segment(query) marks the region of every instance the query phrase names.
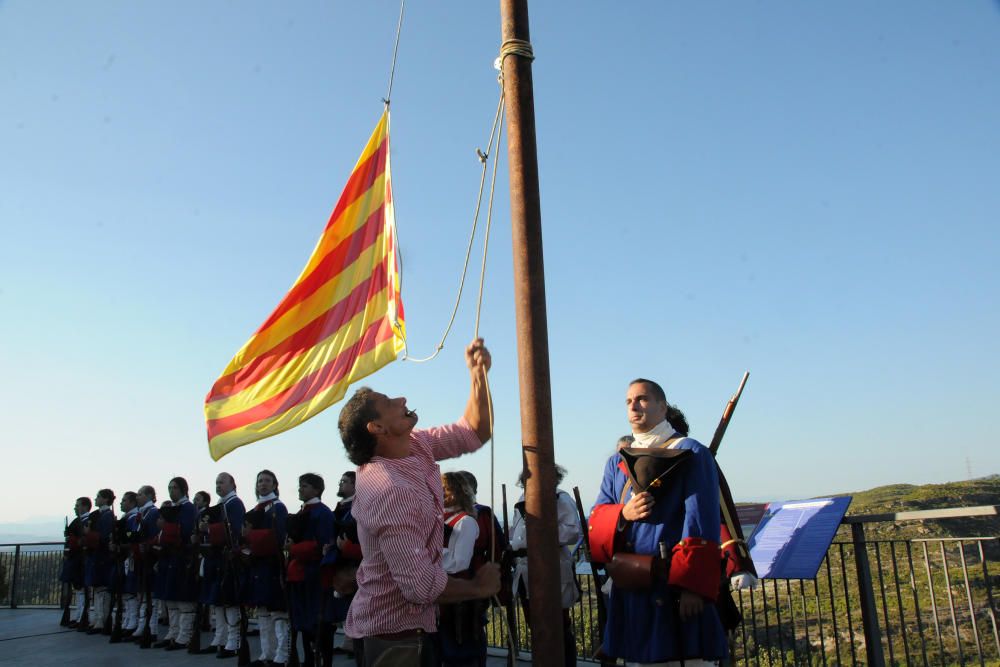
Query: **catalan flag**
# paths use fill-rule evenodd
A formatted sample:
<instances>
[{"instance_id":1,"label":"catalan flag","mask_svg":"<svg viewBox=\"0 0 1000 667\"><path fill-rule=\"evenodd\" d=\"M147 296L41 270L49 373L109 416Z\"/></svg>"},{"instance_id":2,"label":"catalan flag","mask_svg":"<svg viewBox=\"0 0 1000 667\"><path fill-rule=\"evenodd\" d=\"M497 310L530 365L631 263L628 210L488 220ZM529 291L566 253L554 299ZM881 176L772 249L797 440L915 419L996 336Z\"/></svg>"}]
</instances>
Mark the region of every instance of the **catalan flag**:
<instances>
[{"instance_id":1,"label":"catalan flag","mask_svg":"<svg viewBox=\"0 0 1000 667\"><path fill-rule=\"evenodd\" d=\"M341 399L350 385L396 359L404 344L405 330L398 269L390 179L389 140L389 111L385 111L357 162L325 228L302 273L273 312L233 358L206 396L205 411L210 453L214 461L237 448L295 427Z\"/></svg>"}]
</instances>

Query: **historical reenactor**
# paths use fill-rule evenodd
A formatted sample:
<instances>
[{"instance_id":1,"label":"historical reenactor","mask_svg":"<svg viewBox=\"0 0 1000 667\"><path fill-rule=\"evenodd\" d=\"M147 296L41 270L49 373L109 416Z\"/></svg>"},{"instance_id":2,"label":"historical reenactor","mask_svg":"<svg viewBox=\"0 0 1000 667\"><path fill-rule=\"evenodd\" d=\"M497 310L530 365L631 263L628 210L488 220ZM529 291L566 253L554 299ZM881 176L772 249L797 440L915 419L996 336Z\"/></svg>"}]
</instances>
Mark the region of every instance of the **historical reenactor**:
<instances>
[{"instance_id":1,"label":"historical reenactor","mask_svg":"<svg viewBox=\"0 0 1000 667\"><path fill-rule=\"evenodd\" d=\"M139 590L139 577L137 569L139 546L142 536L142 526L136 492L129 491L124 493L120 502L120 508L123 514L118 523L114 548L117 557L120 576L115 584L121 586L122 628L125 633L124 638L132 637L138 626Z\"/></svg>"},{"instance_id":2,"label":"historical reenactor","mask_svg":"<svg viewBox=\"0 0 1000 667\"><path fill-rule=\"evenodd\" d=\"M168 631L164 638L156 643L153 647L171 650L185 649L195 630L195 603L197 592L191 568L191 538L196 527L197 510L188 497L188 482L182 477L175 477L167 485L172 505L161 509L161 528L159 536L158 578L160 599L165 602L168 616Z\"/></svg>"},{"instance_id":3,"label":"historical reenactor","mask_svg":"<svg viewBox=\"0 0 1000 667\"><path fill-rule=\"evenodd\" d=\"M323 559L321 563L321 585L324 598L323 607L323 628L318 639L324 666L332 665L333 641L337 625L344 623L357 588L356 575L363 556L359 543L357 524L351 511L355 495L356 473L348 470L340 478L337 495L340 499L333 510L334 527L331 540L323 549ZM351 654L355 653L352 639L345 634L339 651Z\"/></svg>"},{"instance_id":4,"label":"historical reenactor","mask_svg":"<svg viewBox=\"0 0 1000 667\"><path fill-rule=\"evenodd\" d=\"M569 611L579 598L579 589L576 581L574 560L571 551L581 538L580 518L575 502L567 492L556 488L557 526L559 549L561 604L563 612L563 635L565 664L571 667L576 665L576 642ZM531 626L528 580L528 560L526 556L517 556L515 563L513 591L521 600L527 624ZM525 499L523 493L514 506L514 513L511 529L511 547L520 553L528 548L525 515ZM557 488L565 476L566 470L558 464L555 468ZM525 474L523 470L518 480L518 486L524 487Z\"/></svg>"},{"instance_id":5,"label":"historical reenactor","mask_svg":"<svg viewBox=\"0 0 1000 667\"><path fill-rule=\"evenodd\" d=\"M475 570L472 562L475 545L480 534L473 492L463 473L450 472L441 475L444 509L442 565L448 575L472 580ZM437 634L441 664L446 667L474 667L486 664L485 610L488 600L468 600L439 606L439 626Z\"/></svg>"},{"instance_id":6,"label":"historical reenactor","mask_svg":"<svg viewBox=\"0 0 1000 667\"><path fill-rule=\"evenodd\" d=\"M363 638L364 664L373 665L384 659L410 665L433 656L434 647L427 634L436 631L436 604L488 598L499 589L499 567L487 563L472 580L449 577L442 566L443 527L441 518L444 509L437 461L477 450L490 438L489 397L485 381L491 358L482 340L477 338L464 351L470 375L470 397L458 423L417 431L417 414L407 407L406 397L392 398L362 387L344 405L338 420L340 435L350 460L357 465L357 496L352 508L364 557L357 573L358 590L347 616L346 633L354 639Z\"/></svg>"},{"instance_id":7,"label":"historical reenactor","mask_svg":"<svg viewBox=\"0 0 1000 667\"><path fill-rule=\"evenodd\" d=\"M76 500L74 507L74 519L65 528L64 539L63 561L60 576L60 581L69 586L71 592L73 612L69 621L69 627L77 627L81 620L86 602L84 575L84 558L83 539L92 506L91 500L86 497L81 497Z\"/></svg>"},{"instance_id":8,"label":"historical reenactor","mask_svg":"<svg viewBox=\"0 0 1000 667\"><path fill-rule=\"evenodd\" d=\"M207 546L203 552L204 571L202 593L202 602L209 605L215 625L215 632L210 646L202 649L202 653L216 653L218 658L234 657L239 649L240 635L240 602L238 595L240 588L240 567L236 557L245 517L245 506L237 495L235 481L231 474L224 472L216 476L216 492L219 498L218 504L208 509L200 528Z\"/></svg>"},{"instance_id":9,"label":"historical reenactor","mask_svg":"<svg viewBox=\"0 0 1000 667\"><path fill-rule=\"evenodd\" d=\"M721 576L719 482L715 463L710 451L698 442L678 434L667 419L668 405L663 389L654 382L640 378L629 385L626 395L626 409L636 442L610 458L605 468L601 487L590 521L590 548L595 561L606 563L612 582L602 650L606 655L633 663L683 664L689 667L711 665L727 656L727 638L716 606Z\"/></svg>"},{"instance_id":10,"label":"historical reenactor","mask_svg":"<svg viewBox=\"0 0 1000 667\"><path fill-rule=\"evenodd\" d=\"M321 498L326 486L322 477L311 472L299 476L299 499L303 504L301 510L288 518L288 547L289 557L286 579L289 588L290 618L293 632L302 634L304 651L304 665L313 666L316 662L314 647L318 638L321 617L323 596L320 584L320 564L323 546L329 542L333 533L333 515L329 507L322 502Z\"/></svg>"},{"instance_id":11,"label":"historical reenactor","mask_svg":"<svg viewBox=\"0 0 1000 667\"><path fill-rule=\"evenodd\" d=\"M139 574L139 593L141 597L138 610L137 631L133 637L139 640L147 627L147 617L150 617L149 626L155 626L157 611L159 607L159 599L153 600L155 587L154 578L154 569L156 554L153 548L159 534L159 510L156 504L156 493L151 485L142 485L136 493L139 526L137 561L136 567Z\"/></svg>"},{"instance_id":12,"label":"historical reenactor","mask_svg":"<svg viewBox=\"0 0 1000 667\"><path fill-rule=\"evenodd\" d=\"M250 557L245 603L256 607L258 624L260 631L261 656L258 662L262 664L271 664L280 667L286 663L290 646L288 614L283 585L283 547L287 534L287 509L278 496L278 481L274 473L265 469L256 476L257 505L247 515L243 530Z\"/></svg>"},{"instance_id":13,"label":"historical reenactor","mask_svg":"<svg viewBox=\"0 0 1000 667\"><path fill-rule=\"evenodd\" d=\"M109 489L102 489L97 492L94 502L96 509L92 512L84 538L86 552L85 569L85 585L90 588L94 614L88 634L95 634L99 632L110 634L111 595L109 589L112 583L115 566L110 549L110 545L115 524L115 517L112 507L115 497L114 492Z\"/></svg>"}]
</instances>

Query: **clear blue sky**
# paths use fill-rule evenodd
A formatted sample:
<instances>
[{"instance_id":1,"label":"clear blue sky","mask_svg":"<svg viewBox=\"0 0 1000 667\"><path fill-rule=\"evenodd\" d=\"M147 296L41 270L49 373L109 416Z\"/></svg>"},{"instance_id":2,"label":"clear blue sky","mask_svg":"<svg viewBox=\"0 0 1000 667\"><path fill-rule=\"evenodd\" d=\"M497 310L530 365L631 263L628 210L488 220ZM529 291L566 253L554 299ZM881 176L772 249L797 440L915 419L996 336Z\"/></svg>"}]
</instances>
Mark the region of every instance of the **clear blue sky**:
<instances>
[{"instance_id":1,"label":"clear blue sky","mask_svg":"<svg viewBox=\"0 0 1000 667\"><path fill-rule=\"evenodd\" d=\"M623 399L627 381L638 374L658 379L706 443L744 369L752 375L720 456L738 499L788 499L900 482L940 482L1000 472L995 410L1000 374L996 340L1000 321L1000 3L970 2L628 2L532 3L531 16L557 458L591 502L604 460L626 427ZM0 2L0 369L0 442L7 462L0 522L66 514L77 495L152 483L162 493L173 474L209 490L218 470L233 471L245 498L256 470L272 467L292 501L297 474L313 470L335 480L349 466L336 433L337 406L296 430L242 449L213 465L205 441L201 402L214 379L297 277L382 109L398 9L397 2L199 3L43 2ZM411 351L427 355L440 335L453 300L478 184L476 149L486 141L498 92L492 64L500 43L498 3L409 1L393 91L393 170ZM481 331L495 355L496 481L512 484L521 463L506 166L502 163ZM378 389L407 396L425 425L458 417L468 391L461 350L473 333L473 300L467 299L442 357L429 364L394 363L369 381ZM442 468L477 472L485 499L490 460L486 451Z\"/></svg>"}]
</instances>

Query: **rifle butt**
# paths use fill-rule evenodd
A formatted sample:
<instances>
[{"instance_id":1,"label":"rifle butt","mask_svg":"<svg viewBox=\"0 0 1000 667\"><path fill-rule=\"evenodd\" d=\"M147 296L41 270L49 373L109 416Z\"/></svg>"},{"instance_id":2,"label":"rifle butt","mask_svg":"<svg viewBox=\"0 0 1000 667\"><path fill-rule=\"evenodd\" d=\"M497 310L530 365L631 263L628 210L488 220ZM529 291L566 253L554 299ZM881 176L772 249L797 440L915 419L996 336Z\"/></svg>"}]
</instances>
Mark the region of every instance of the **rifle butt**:
<instances>
[{"instance_id":1,"label":"rifle butt","mask_svg":"<svg viewBox=\"0 0 1000 667\"><path fill-rule=\"evenodd\" d=\"M202 629L200 620L202 615L203 609L202 605L198 602L195 609L195 617L192 631L192 635L188 643L187 652L190 654L196 654L201 652L201 635Z\"/></svg>"},{"instance_id":2,"label":"rifle butt","mask_svg":"<svg viewBox=\"0 0 1000 667\"><path fill-rule=\"evenodd\" d=\"M238 667L248 667L251 661L248 641L247 636L247 620L245 607L240 605L240 632L237 662Z\"/></svg>"}]
</instances>

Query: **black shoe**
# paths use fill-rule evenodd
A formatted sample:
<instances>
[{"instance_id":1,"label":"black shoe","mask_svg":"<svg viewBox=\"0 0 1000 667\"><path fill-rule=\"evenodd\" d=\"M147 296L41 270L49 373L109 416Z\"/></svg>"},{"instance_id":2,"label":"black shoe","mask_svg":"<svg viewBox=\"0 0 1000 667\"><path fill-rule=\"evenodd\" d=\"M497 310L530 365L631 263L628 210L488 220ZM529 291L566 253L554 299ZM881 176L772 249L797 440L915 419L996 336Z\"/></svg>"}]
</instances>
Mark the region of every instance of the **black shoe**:
<instances>
[{"instance_id":1,"label":"black shoe","mask_svg":"<svg viewBox=\"0 0 1000 667\"><path fill-rule=\"evenodd\" d=\"M221 647L218 647L213 645L209 645L209 646L202 648L195 653L199 654L203 654L205 655L210 654L214 654L218 653Z\"/></svg>"},{"instance_id":2,"label":"black shoe","mask_svg":"<svg viewBox=\"0 0 1000 667\"><path fill-rule=\"evenodd\" d=\"M77 628L79 624L78 621L73 621L69 622L67 627L73 629Z\"/></svg>"},{"instance_id":3,"label":"black shoe","mask_svg":"<svg viewBox=\"0 0 1000 667\"><path fill-rule=\"evenodd\" d=\"M255 660L251 662L249 667L271 667L275 664L270 661L259 660Z\"/></svg>"},{"instance_id":4,"label":"black shoe","mask_svg":"<svg viewBox=\"0 0 1000 667\"><path fill-rule=\"evenodd\" d=\"M164 650L171 651L182 650L187 649L187 644L180 644L175 641L171 641L169 645Z\"/></svg>"},{"instance_id":5,"label":"black shoe","mask_svg":"<svg viewBox=\"0 0 1000 667\"><path fill-rule=\"evenodd\" d=\"M156 642L152 644L152 648L165 648L169 646L172 642L172 640L162 640Z\"/></svg>"},{"instance_id":6,"label":"black shoe","mask_svg":"<svg viewBox=\"0 0 1000 667\"><path fill-rule=\"evenodd\" d=\"M235 657L237 654L237 652L232 650L228 650L222 647L218 652L216 656L219 659Z\"/></svg>"},{"instance_id":7,"label":"black shoe","mask_svg":"<svg viewBox=\"0 0 1000 667\"><path fill-rule=\"evenodd\" d=\"M93 627L89 627L89 628L85 630L88 635L93 635L102 633L103 630L101 628Z\"/></svg>"}]
</instances>

